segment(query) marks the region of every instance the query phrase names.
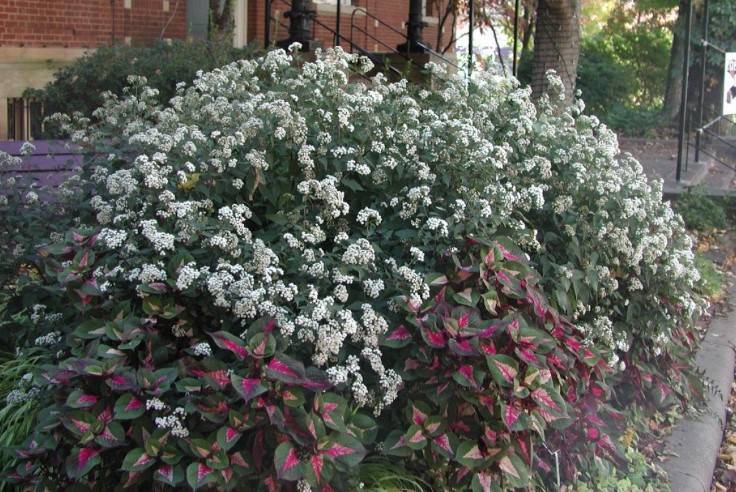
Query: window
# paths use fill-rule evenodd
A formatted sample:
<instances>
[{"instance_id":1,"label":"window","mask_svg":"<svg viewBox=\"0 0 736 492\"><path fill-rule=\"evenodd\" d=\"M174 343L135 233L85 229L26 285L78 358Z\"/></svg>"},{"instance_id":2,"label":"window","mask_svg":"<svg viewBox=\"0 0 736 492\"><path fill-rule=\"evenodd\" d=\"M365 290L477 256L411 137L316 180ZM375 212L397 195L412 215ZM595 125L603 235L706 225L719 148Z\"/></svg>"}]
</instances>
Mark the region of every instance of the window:
<instances>
[{"instance_id":1,"label":"window","mask_svg":"<svg viewBox=\"0 0 736 492\"><path fill-rule=\"evenodd\" d=\"M43 131L43 121L44 115L43 104L35 99L21 98L8 98L7 103L8 139L13 140L31 140L34 138L40 137Z\"/></svg>"},{"instance_id":2,"label":"window","mask_svg":"<svg viewBox=\"0 0 736 492\"><path fill-rule=\"evenodd\" d=\"M422 7L423 16L426 17L434 17L435 15L435 0L423 0L422 5L423 9Z\"/></svg>"}]
</instances>

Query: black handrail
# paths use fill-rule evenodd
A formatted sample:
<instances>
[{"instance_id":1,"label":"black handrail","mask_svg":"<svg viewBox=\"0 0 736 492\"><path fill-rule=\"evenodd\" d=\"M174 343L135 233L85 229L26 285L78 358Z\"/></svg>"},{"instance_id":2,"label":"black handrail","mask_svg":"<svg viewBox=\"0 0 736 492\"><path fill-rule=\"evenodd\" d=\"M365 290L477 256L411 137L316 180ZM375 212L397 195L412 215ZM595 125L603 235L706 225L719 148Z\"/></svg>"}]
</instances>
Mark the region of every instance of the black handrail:
<instances>
[{"instance_id":1,"label":"black handrail","mask_svg":"<svg viewBox=\"0 0 736 492\"><path fill-rule=\"evenodd\" d=\"M392 47L369 33L354 22L356 12L361 11L365 13L367 17L374 19L380 24L403 37L404 39L408 39L405 34L389 25L362 7L356 7L351 14L351 30L349 43L351 52L357 51L371 60L376 66L381 65L399 77L403 75L401 71L388 63L386 59L377 55L362 47L353 41L353 29L357 30L389 49L391 53L398 54L408 61L412 61L407 52L403 52ZM312 31L313 38L315 27L318 25L333 35L333 39L341 39L341 36L332 28L325 24L315 17L313 20ZM456 68L460 68L455 63L429 47L421 43L416 43L425 50L435 55L448 64ZM277 19L271 15L268 11L266 17L276 22L283 27L288 28ZM292 3L288 0L279 0L290 8Z\"/></svg>"},{"instance_id":2,"label":"black handrail","mask_svg":"<svg viewBox=\"0 0 736 492\"><path fill-rule=\"evenodd\" d=\"M374 20L381 25L387 28L391 31L401 36L404 40L408 40L407 34L393 27L363 7L355 7L351 14L351 40L353 28L369 36L367 32L355 24L355 14L360 11L367 17ZM430 53L436 56L446 63L457 69L460 67L459 66L446 57L429 46L423 43L415 41L415 44ZM393 53L402 53L404 52L391 48L390 48ZM387 46L384 42L380 44Z\"/></svg>"}]
</instances>

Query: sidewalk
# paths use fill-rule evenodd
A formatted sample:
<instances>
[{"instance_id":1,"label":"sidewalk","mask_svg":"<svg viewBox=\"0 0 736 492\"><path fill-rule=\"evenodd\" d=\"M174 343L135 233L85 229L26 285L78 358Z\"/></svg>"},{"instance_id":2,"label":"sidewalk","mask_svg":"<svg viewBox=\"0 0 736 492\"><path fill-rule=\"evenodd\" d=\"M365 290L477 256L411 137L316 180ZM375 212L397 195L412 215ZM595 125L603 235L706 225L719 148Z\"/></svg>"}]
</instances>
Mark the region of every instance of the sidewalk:
<instances>
[{"instance_id":1,"label":"sidewalk","mask_svg":"<svg viewBox=\"0 0 736 492\"><path fill-rule=\"evenodd\" d=\"M641 162L645 172L650 179L663 179L665 194L674 194L681 193L689 188L700 186L704 187L707 194L722 196L736 191L736 172L703 153L699 162L694 161L694 149L690 149L687 162L683 166L680 183L676 179L677 153L677 140L664 138L632 138L620 137L620 147L622 151L629 152ZM730 165L736 168L736 152L725 145L710 144L704 149Z\"/></svg>"}]
</instances>

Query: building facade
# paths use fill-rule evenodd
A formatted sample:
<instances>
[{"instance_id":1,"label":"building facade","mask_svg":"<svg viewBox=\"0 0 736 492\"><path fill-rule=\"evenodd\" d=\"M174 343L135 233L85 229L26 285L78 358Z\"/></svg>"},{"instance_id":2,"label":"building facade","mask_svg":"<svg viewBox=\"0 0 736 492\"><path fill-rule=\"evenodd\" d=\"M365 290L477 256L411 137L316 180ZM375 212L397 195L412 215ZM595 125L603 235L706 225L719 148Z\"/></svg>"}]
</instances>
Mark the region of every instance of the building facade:
<instances>
[{"instance_id":1,"label":"building facade","mask_svg":"<svg viewBox=\"0 0 736 492\"><path fill-rule=\"evenodd\" d=\"M32 139L43 113L40 103L21 97L27 88L41 88L52 79L55 71L92 49L109 44L149 45L159 40L188 39L207 39L211 0L0 0L0 140L19 140ZM337 31L337 1L341 1L339 23L340 44L348 51L388 53L407 41L405 33L409 30L409 12L411 2L416 12L420 4L423 42L441 52L451 43L452 26L443 12L448 0L315 0L308 5L313 14L309 35L321 46L328 47L335 43ZM289 26L294 17L287 13L305 0L220 0L220 9L229 1L232 12L234 46L239 47L251 42L264 43L267 38L272 46L289 37Z\"/></svg>"}]
</instances>

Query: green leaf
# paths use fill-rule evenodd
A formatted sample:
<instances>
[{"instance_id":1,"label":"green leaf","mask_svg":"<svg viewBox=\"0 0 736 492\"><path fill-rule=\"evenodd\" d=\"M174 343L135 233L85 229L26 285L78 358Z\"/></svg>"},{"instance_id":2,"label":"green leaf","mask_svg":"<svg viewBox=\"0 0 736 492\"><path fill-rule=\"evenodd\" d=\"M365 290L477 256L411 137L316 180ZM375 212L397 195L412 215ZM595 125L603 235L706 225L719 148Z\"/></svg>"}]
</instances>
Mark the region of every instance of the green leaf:
<instances>
[{"instance_id":1,"label":"green leaf","mask_svg":"<svg viewBox=\"0 0 736 492\"><path fill-rule=\"evenodd\" d=\"M363 446L356 438L345 433L341 433L336 436L331 436L325 440L322 440L318 446L320 453L327 459L337 461L351 468L356 466L360 463L367 453L366 449Z\"/></svg>"},{"instance_id":2,"label":"green leaf","mask_svg":"<svg viewBox=\"0 0 736 492\"><path fill-rule=\"evenodd\" d=\"M445 285L449 282L447 278L444 274L438 273L430 273L425 276L425 282L431 287L436 287Z\"/></svg>"},{"instance_id":3,"label":"green leaf","mask_svg":"<svg viewBox=\"0 0 736 492\"><path fill-rule=\"evenodd\" d=\"M347 403L343 398L332 393L319 394L315 400L315 406L326 427L342 432L347 432L344 421L344 415L347 407Z\"/></svg>"},{"instance_id":4,"label":"green leaf","mask_svg":"<svg viewBox=\"0 0 736 492\"><path fill-rule=\"evenodd\" d=\"M503 457L499 462L499 467L504 474L505 477L513 487L525 487L529 485L529 472L527 466L520 457L515 454L511 454Z\"/></svg>"},{"instance_id":5,"label":"green leaf","mask_svg":"<svg viewBox=\"0 0 736 492\"><path fill-rule=\"evenodd\" d=\"M453 294L452 297L459 304L471 307L475 307L480 299L480 294L471 288L467 288L462 291Z\"/></svg>"},{"instance_id":6,"label":"green leaf","mask_svg":"<svg viewBox=\"0 0 736 492\"><path fill-rule=\"evenodd\" d=\"M424 428L420 425L415 424L410 426L404 436L404 441L406 442L406 446L414 450L420 450L427 446L428 441L427 438L424 434Z\"/></svg>"},{"instance_id":7,"label":"green leaf","mask_svg":"<svg viewBox=\"0 0 736 492\"><path fill-rule=\"evenodd\" d=\"M477 442L471 441L462 441L458 446L455 455L455 460L461 464L471 469L477 468L482 466L485 464L486 460L479 447Z\"/></svg>"},{"instance_id":8,"label":"green leaf","mask_svg":"<svg viewBox=\"0 0 736 492\"><path fill-rule=\"evenodd\" d=\"M180 466L168 465L163 465L154 471L153 476L154 480L159 481L171 486L177 486L184 478L184 474L183 470Z\"/></svg>"},{"instance_id":9,"label":"green leaf","mask_svg":"<svg viewBox=\"0 0 736 492\"><path fill-rule=\"evenodd\" d=\"M486 360L491 374L498 385L506 387L513 387L518 374L518 364L516 360L506 355L495 354L486 356Z\"/></svg>"},{"instance_id":10,"label":"green leaf","mask_svg":"<svg viewBox=\"0 0 736 492\"><path fill-rule=\"evenodd\" d=\"M141 448L135 448L128 452L123 461L121 468L122 471L137 472L145 470L155 464L157 460L145 453L145 450Z\"/></svg>"},{"instance_id":11,"label":"green leaf","mask_svg":"<svg viewBox=\"0 0 736 492\"><path fill-rule=\"evenodd\" d=\"M94 406L97 402L99 398L95 395L87 394L80 390L74 390L67 398L66 404L70 407L77 409L84 408L88 408Z\"/></svg>"},{"instance_id":12,"label":"green leaf","mask_svg":"<svg viewBox=\"0 0 736 492\"><path fill-rule=\"evenodd\" d=\"M246 402L268 391L268 387L262 384L261 378L243 378L232 373L231 378L232 384L236 391L243 399Z\"/></svg>"},{"instance_id":13,"label":"green leaf","mask_svg":"<svg viewBox=\"0 0 736 492\"><path fill-rule=\"evenodd\" d=\"M217 441L219 445L223 450L228 451L236 444L242 435L242 433L238 431L234 428L229 426L225 426L220 428L217 433Z\"/></svg>"},{"instance_id":14,"label":"green leaf","mask_svg":"<svg viewBox=\"0 0 736 492\"><path fill-rule=\"evenodd\" d=\"M74 479L81 479L95 467L101 463L101 458L98 450L88 447L82 448L74 448L66 461L66 469L68 477Z\"/></svg>"},{"instance_id":15,"label":"green leaf","mask_svg":"<svg viewBox=\"0 0 736 492\"><path fill-rule=\"evenodd\" d=\"M274 465L277 473L277 477L281 480L295 481L299 479L303 476L303 471L301 465L296 449L290 442L282 442L276 449L274 455Z\"/></svg>"},{"instance_id":16,"label":"green leaf","mask_svg":"<svg viewBox=\"0 0 736 492\"><path fill-rule=\"evenodd\" d=\"M193 462L187 467L186 472L187 481L194 491L207 484L212 482L217 478L214 470L203 463Z\"/></svg>"},{"instance_id":17,"label":"green leaf","mask_svg":"<svg viewBox=\"0 0 736 492\"><path fill-rule=\"evenodd\" d=\"M136 397L129 393L125 393L119 397L114 407L114 418L118 420L128 420L140 417L145 412L145 405Z\"/></svg>"}]
</instances>

